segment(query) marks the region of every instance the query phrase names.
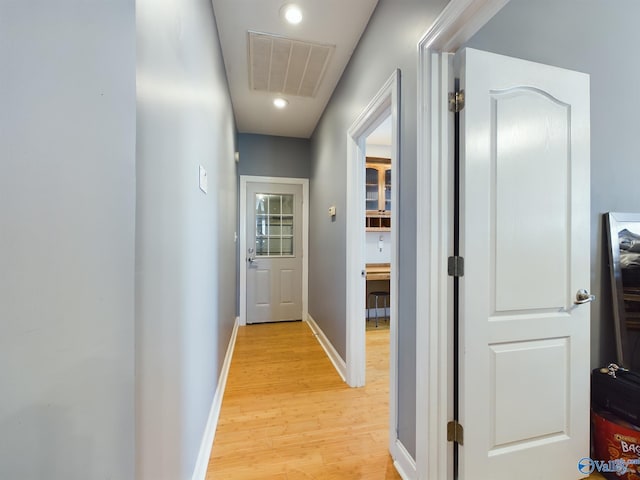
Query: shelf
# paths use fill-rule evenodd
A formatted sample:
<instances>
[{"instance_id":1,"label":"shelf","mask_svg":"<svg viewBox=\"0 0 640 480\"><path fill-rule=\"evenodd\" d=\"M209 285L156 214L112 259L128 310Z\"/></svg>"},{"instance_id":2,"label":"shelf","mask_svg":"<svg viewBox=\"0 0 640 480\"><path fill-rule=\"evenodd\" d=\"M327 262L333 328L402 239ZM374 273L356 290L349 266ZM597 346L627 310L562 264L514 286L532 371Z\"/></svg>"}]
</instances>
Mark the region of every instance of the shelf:
<instances>
[{"instance_id":1,"label":"shelf","mask_svg":"<svg viewBox=\"0 0 640 480\"><path fill-rule=\"evenodd\" d=\"M367 214L365 228L366 226L366 231L391 231L391 217L389 213L380 213L382 214L371 215Z\"/></svg>"}]
</instances>

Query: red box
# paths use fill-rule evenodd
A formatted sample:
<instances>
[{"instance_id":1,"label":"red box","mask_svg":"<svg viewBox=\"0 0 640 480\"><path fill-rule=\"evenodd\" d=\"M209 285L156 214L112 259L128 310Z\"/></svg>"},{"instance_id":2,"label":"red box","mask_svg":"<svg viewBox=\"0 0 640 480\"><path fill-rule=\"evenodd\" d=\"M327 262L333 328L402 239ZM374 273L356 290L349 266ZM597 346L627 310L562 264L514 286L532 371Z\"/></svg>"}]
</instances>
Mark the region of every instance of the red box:
<instances>
[{"instance_id":1,"label":"red box","mask_svg":"<svg viewBox=\"0 0 640 480\"><path fill-rule=\"evenodd\" d=\"M623 420L608 412L602 411L597 412L592 409L591 415L593 440L593 461L592 465L593 471L601 474L610 479L631 480L640 480L640 428Z\"/></svg>"}]
</instances>

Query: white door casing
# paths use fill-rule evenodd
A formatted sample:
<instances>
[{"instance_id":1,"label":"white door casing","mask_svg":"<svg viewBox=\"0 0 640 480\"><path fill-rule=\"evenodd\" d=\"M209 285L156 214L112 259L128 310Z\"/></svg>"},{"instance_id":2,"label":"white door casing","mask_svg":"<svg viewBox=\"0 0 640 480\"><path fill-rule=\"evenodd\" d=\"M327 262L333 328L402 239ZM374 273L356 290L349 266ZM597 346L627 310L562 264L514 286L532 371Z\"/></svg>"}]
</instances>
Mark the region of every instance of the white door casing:
<instances>
[{"instance_id":1,"label":"white door casing","mask_svg":"<svg viewBox=\"0 0 640 480\"><path fill-rule=\"evenodd\" d=\"M308 259L306 253L308 246L308 179L240 176L240 310L239 324L307 319L308 277ZM292 198L288 196L294 196L292 215L288 206L278 205L269 212L269 199L287 202ZM274 251L273 244L268 246L266 242L275 238L276 242L285 245L279 255L271 255ZM294 233L292 255L287 252L289 236ZM264 205L264 213L255 206L257 202ZM292 229L287 225L293 216ZM261 236L263 248L261 253L259 244Z\"/></svg>"},{"instance_id":2,"label":"white door casing","mask_svg":"<svg viewBox=\"0 0 640 480\"><path fill-rule=\"evenodd\" d=\"M352 387L359 387L365 385L366 359L365 304L363 300L366 289L364 272L366 267L365 250L365 172L366 137L377 128L384 118L391 116L392 141L391 156L392 173L400 171L399 144L399 128L400 70L395 70L347 131L347 195L346 214L347 218L346 273L346 316L347 320L346 343L346 381ZM398 357L397 331L398 307L398 277L397 273L398 257L398 229L397 214L391 224L391 239L390 319L389 386L389 447L398 470L407 471L413 470L410 457L398 439L397 397L398 393L397 371ZM399 183L397 174L392 174L391 197L391 204L397 213Z\"/></svg>"},{"instance_id":3,"label":"white door casing","mask_svg":"<svg viewBox=\"0 0 640 480\"><path fill-rule=\"evenodd\" d=\"M590 209L589 148L589 75L470 49L456 54L465 105L460 114L460 254L465 260L464 276L460 280L459 422L464 426L464 445L459 447L460 480L556 478L560 479L581 478L576 463L589 455L589 305L574 305L577 290L590 288L589 220Z\"/></svg>"},{"instance_id":4,"label":"white door casing","mask_svg":"<svg viewBox=\"0 0 640 480\"><path fill-rule=\"evenodd\" d=\"M302 194L302 185L293 185L262 183L251 183L247 188L247 323L260 323L282 321L302 320L302 230L301 226Z\"/></svg>"}]
</instances>

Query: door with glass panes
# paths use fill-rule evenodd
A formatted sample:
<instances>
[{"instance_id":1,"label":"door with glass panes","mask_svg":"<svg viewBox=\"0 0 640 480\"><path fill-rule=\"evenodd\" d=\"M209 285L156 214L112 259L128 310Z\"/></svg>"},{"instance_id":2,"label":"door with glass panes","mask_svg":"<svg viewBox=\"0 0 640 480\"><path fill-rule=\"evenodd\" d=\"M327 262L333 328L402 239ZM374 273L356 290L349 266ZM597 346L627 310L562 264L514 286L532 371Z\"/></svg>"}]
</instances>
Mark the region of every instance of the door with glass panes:
<instances>
[{"instance_id":1,"label":"door with glass panes","mask_svg":"<svg viewBox=\"0 0 640 480\"><path fill-rule=\"evenodd\" d=\"M257 323L298 320L302 318L302 186L293 184L248 183L246 203L247 207L246 217L247 247L246 257L247 281L247 323Z\"/></svg>"}]
</instances>

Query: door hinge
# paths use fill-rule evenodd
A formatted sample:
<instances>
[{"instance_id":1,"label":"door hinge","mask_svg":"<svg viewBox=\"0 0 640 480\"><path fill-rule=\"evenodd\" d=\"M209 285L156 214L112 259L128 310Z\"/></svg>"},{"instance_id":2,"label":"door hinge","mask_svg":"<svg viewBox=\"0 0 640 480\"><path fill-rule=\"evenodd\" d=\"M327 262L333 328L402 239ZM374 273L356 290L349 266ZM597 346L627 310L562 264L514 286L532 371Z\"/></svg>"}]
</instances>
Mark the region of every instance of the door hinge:
<instances>
[{"instance_id":1,"label":"door hinge","mask_svg":"<svg viewBox=\"0 0 640 480\"><path fill-rule=\"evenodd\" d=\"M464 433L463 426L456 421L450 421L447 425L447 441L456 443L463 446L464 438Z\"/></svg>"},{"instance_id":2,"label":"door hinge","mask_svg":"<svg viewBox=\"0 0 640 480\"><path fill-rule=\"evenodd\" d=\"M464 258L459 256L449 256L448 259L448 275L455 277L460 277L464 276Z\"/></svg>"},{"instance_id":3,"label":"door hinge","mask_svg":"<svg viewBox=\"0 0 640 480\"><path fill-rule=\"evenodd\" d=\"M460 112L464 108L465 100L465 93L463 89L459 92L450 92L448 97L449 105L449 111L456 113Z\"/></svg>"}]
</instances>

